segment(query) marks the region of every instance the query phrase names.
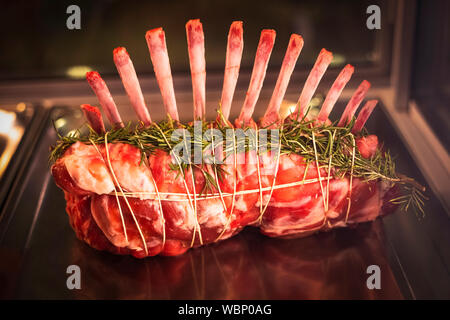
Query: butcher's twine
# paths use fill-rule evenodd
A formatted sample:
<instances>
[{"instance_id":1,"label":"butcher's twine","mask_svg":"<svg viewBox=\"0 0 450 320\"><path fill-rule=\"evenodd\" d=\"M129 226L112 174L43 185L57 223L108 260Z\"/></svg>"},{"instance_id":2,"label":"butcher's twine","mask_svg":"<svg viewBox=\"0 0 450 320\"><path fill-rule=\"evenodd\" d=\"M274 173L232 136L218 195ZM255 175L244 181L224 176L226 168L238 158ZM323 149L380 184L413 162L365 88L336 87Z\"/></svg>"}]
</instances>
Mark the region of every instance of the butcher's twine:
<instances>
[{"instance_id":1,"label":"butcher's twine","mask_svg":"<svg viewBox=\"0 0 450 320\"><path fill-rule=\"evenodd\" d=\"M214 172L217 188L217 193L199 194L195 191L195 185L192 166L190 163L190 171L192 175L192 187L194 192L191 195L185 178L183 181L186 193L160 192L152 175L152 180L155 190L154 192L125 192L121 186L114 172L109 155L107 133L105 133L105 140L106 159L109 171L119 191L115 190L111 195L115 195L119 210L122 226L126 241L128 242L128 236L122 209L119 199L119 196L123 198L133 218L141 238L146 253L148 256L148 250L146 241L143 233L130 204L127 198L144 198L147 200L157 200L160 208L159 212L162 222L162 251L166 241L165 221L163 212L162 201L175 201L177 202L188 201L193 211L195 218L195 222L193 236L190 247L194 247L197 232L200 245L204 244L197 212L197 201L220 198L225 212L229 212L225 202L225 197L232 197L231 209L225 226L215 241L219 241L225 233L231 222L232 215L235 207L236 196L259 193L260 214L255 222L260 223L265 212L270 202L274 190L288 188L303 185L311 184L319 182L325 211L328 212L329 200L329 183L331 179L331 161L332 155L331 153L326 177L321 177L314 132L312 136L318 178L306 179L306 176L309 164L306 165L303 180L294 182L276 185L276 180L279 169L279 161L281 153L281 145L279 145L276 157L276 163L273 181L271 187L262 187L262 183L261 174L259 166L259 145L258 138L256 138L258 184L260 185L258 189L243 190L237 191L237 154L235 136L233 140L234 158L234 180L233 193L225 192L222 191L219 183L214 153L214 143L212 140L212 150L214 162ZM352 162L350 177L350 183L347 208L345 222L347 222L351 203L352 176L355 157L355 141L353 137ZM160 129L167 144L181 171L183 171L180 161L174 152L170 143L161 129ZM301 232L310 232L321 229L327 222L327 216L325 213L323 222L320 226L305 230ZM265 204L263 204L263 192L269 191L269 197ZM96 145L94 141L91 140L92 145L96 148L97 152L103 157ZM327 181L325 192L322 182ZM258 137L258 128L256 128L256 137ZM336 132L334 130L333 139Z\"/></svg>"}]
</instances>

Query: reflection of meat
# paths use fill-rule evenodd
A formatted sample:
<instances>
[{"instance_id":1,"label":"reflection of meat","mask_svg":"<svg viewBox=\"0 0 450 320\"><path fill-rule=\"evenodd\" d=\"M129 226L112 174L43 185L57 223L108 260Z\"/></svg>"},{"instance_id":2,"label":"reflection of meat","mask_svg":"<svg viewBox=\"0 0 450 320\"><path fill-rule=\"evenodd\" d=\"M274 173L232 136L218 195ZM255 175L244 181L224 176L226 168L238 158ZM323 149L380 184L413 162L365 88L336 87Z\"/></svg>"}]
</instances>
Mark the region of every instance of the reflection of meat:
<instances>
[{"instance_id":1,"label":"reflection of meat","mask_svg":"<svg viewBox=\"0 0 450 320\"><path fill-rule=\"evenodd\" d=\"M280 299L401 299L402 297L385 255L380 226L377 222L371 225L361 225L356 228L321 234L315 237L288 241L277 240L258 242L254 241L250 247L256 261L260 260L263 269L262 273L272 276L265 278L267 292ZM366 285L366 281L369 276L366 272L368 265L378 265L381 270L381 290L369 290Z\"/></svg>"},{"instance_id":2,"label":"reflection of meat","mask_svg":"<svg viewBox=\"0 0 450 320\"><path fill-rule=\"evenodd\" d=\"M110 255L99 255L80 243L72 251L72 263L79 265L83 273L83 286L81 291L75 292L80 298L131 299L253 299L264 298L262 287L263 283L256 267L252 263L248 248L243 237L235 237L217 245L199 250L192 250L185 254L175 257L159 257L146 261L140 261L124 257L118 257Z\"/></svg>"},{"instance_id":3,"label":"reflection of meat","mask_svg":"<svg viewBox=\"0 0 450 320\"><path fill-rule=\"evenodd\" d=\"M250 229L220 244L189 251L185 254L175 257L156 257L150 260L141 261L129 258L97 253L81 243L77 243L72 252L72 262L80 266L83 273L83 283L82 290L73 293L82 298L129 299L401 299L402 296L385 257L383 238L379 222L317 235L318 236L289 240L265 238ZM381 267L381 290L369 290L366 286L367 277L366 270L368 266L374 264Z\"/></svg>"}]
</instances>

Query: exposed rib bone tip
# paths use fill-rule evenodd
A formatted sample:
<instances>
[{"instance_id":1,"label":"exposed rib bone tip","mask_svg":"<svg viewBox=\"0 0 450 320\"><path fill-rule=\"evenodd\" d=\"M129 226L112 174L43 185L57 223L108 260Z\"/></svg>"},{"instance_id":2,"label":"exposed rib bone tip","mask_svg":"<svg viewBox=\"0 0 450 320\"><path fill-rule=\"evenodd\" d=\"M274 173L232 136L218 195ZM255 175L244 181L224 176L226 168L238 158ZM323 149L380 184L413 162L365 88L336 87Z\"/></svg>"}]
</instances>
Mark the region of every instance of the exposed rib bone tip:
<instances>
[{"instance_id":1,"label":"exposed rib bone tip","mask_svg":"<svg viewBox=\"0 0 450 320\"><path fill-rule=\"evenodd\" d=\"M276 31L272 29L263 29L261 32L261 38L260 38L261 43L267 43L272 44L270 43L274 42L276 35Z\"/></svg>"},{"instance_id":2,"label":"exposed rib bone tip","mask_svg":"<svg viewBox=\"0 0 450 320\"><path fill-rule=\"evenodd\" d=\"M191 76L193 92L194 108L194 119L203 119L205 114L206 69L204 39L203 27L199 19L195 19L187 22L186 26L186 30Z\"/></svg>"},{"instance_id":3,"label":"exposed rib bone tip","mask_svg":"<svg viewBox=\"0 0 450 320\"><path fill-rule=\"evenodd\" d=\"M228 37L226 56L224 78L220 106L224 119L228 119L239 73L244 43L243 38L243 25L242 21L235 21L231 24Z\"/></svg>"},{"instance_id":4,"label":"exposed rib bone tip","mask_svg":"<svg viewBox=\"0 0 450 320\"><path fill-rule=\"evenodd\" d=\"M118 47L113 50L113 56L115 63L123 64L124 63L129 59L129 55L125 47Z\"/></svg>"},{"instance_id":5,"label":"exposed rib bone tip","mask_svg":"<svg viewBox=\"0 0 450 320\"><path fill-rule=\"evenodd\" d=\"M294 33L294 34L291 35L290 40L291 42L292 40L292 46L295 47L299 46L299 45L303 46L304 41L302 36Z\"/></svg>"},{"instance_id":6,"label":"exposed rib bone tip","mask_svg":"<svg viewBox=\"0 0 450 320\"><path fill-rule=\"evenodd\" d=\"M144 99L141 88L139 84L138 78L131 59L124 47L118 47L113 50L113 54L114 62L121 78L124 87L126 92L129 97L130 102L138 116L139 120L141 120L147 127L151 122L151 118L146 105Z\"/></svg>"},{"instance_id":7,"label":"exposed rib bone tip","mask_svg":"<svg viewBox=\"0 0 450 320\"><path fill-rule=\"evenodd\" d=\"M354 93L350 99L342 115L338 124L338 126L345 126L353 117L356 111L370 88L371 84L367 80L363 80Z\"/></svg>"},{"instance_id":8,"label":"exposed rib bone tip","mask_svg":"<svg viewBox=\"0 0 450 320\"><path fill-rule=\"evenodd\" d=\"M270 101L265 114L261 121L262 126L273 125L277 125L281 119L279 113L280 107L286 91L291 76L296 64L298 58L301 51L303 47L303 39L300 35L292 34L284 57L279 75Z\"/></svg>"},{"instance_id":9,"label":"exposed rib bone tip","mask_svg":"<svg viewBox=\"0 0 450 320\"><path fill-rule=\"evenodd\" d=\"M273 29L263 29L261 32L261 34L276 34L276 31Z\"/></svg>"},{"instance_id":10,"label":"exposed rib bone tip","mask_svg":"<svg viewBox=\"0 0 450 320\"><path fill-rule=\"evenodd\" d=\"M303 116L319 84L319 83L327 69L333 58L333 53L323 48L320 52L310 73L304 85L297 103L295 110L291 115L292 118L296 118L299 116Z\"/></svg>"},{"instance_id":11,"label":"exposed rib bone tip","mask_svg":"<svg viewBox=\"0 0 450 320\"><path fill-rule=\"evenodd\" d=\"M100 76L98 72L96 71L89 71L87 72L86 73L86 79L89 80L97 78L100 78Z\"/></svg>"},{"instance_id":12,"label":"exposed rib bone tip","mask_svg":"<svg viewBox=\"0 0 450 320\"><path fill-rule=\"evenodd\" d=\"M111 124L115 127L123 127L122 121L116 105L106 84L97 71L91 71L86 73L86 77L89 84L96 95L101 105L105 112L107 117Z\"/></svg>"},{"instance_id":13,"label":"exposed rib bone tip","mask_svg":"<svg viewBox=\"0 0 450 320\"><path fill-rule=\"evenodd\" d=\"M323 59L327 61L329 61L330 64L333 58L333 54L332 52L327 50L327 49L324 48L320 51L318 59Z\"/></svg>"},{"instance_id":14,"label":"exposed rib bone tip","mask_svg":"<svg viewBox=\"0 0 450 320\"><path fill-rule=\"evenodd\" d=\"M350 65L352 64L347 64L344 68L344 70L347 70L348 72L352 72L353 74L354 70L354 66Z\"/></svg>"},{"instance_id":15,"label":"exposed rib bone tip","mask_svg":"<svg viewBox=\"0 0 450 320\"><path fill-rule=\"evenodd\" d=\"M148 37L152 34L162 32L164 32L162 27L158 27L158 28L151 29L146 32L146 37Z\"/></svg>"},{"instance_id":16,"label":"exposed rib bone tip","mask_svg":"<svg viewBox=\"0 0 450 320\"><path fill-rule=\"evenodd\" d=\"M162 28L160 27L147 31L146 35L146 39L157 82L161 92L165 109L169 117L175 120L179 120L174 89L172 76L169 59L165 38L165 34Z\"/></svg>"},{"instance_id":17,"label":"exposed rib bone tip","mask_svg":"<svg viewBox=\"0 0 450 320\"><path fill-rule=\"evenodd\" d=\"M233 34L233 32L238 32L240 32L238 31L243 30L243 21L233 21L230 28Z\"/></svg>"},{"instance_id":18,"label":"exposed rib bone tip","mask_svg":"<svg viewBox=\"0 0 450 320\"><path fill-rule=\"evenodd\" d=\"M200 31L201 28L202 30L202 24L200 20L201 19L190 19L186 24L186 28L190 31L195 28L196 30L193 31Z\"/></svg>"},{"instance_id":19,"label":"exposed rib bone tip","mask_svg":"<svg viewBox=\"0 0 450 320\"><path fill-rule=\"evenodd\" d=\"M118 47L114 49L113 52L114 55L121 55L126 54L128 57L128 55L127 51L125 47Z\"/></svg>"},{"instance_id":20,"label":"exposed rib bone tip","mask_svg":"<svg viewBox=\"0 0 450 320\"><path fill-rule=\"evenodd\" d=\"M375 99L373 100L368 100L359 113L352 130L352 133L357 134L361 131L371 114L376 106L378 102L379 101Z\"/></svg>"},{"instance_id":21,"label":"exposed rib bone tip","mask_svg":"<svg viewBox=\"0 0 450 320\"><path fill-rule=\"evenodd\" d=\"M80 106L89 124L93 130L100 134L104 133L105 132L105 128L101 113L98 107L92 106L88 104L83 104Z\"/></svg>"},{"instance_id":22,"label":"exposed rib bone tip","mask_svg":"<svg viewBox=\"0 0 450 320\"><path fill-rule=\"evenodd\" d=\"M275 30L269 29L263 29L261 33L255 57L252 73L248 90L239 116L236 123L243 123L244 125L248 125L252 122L251 118L257 101L259 97L265 76L268 64L274 44L276 34Z\"/></svg>"},{"instance_id":23,"label":"exposed rib bone tip","mask_svg":"<svg viewBox=\"0 0 450 320\"><path fill-rule=\"evenodd\" d=\"M369 81L365 80L363 80L361 84L361 86L365 86L363 87L369 88L371 87L371 83Z\"/></svg>"},{"instance_id":24,"label":"exposed rib bone tip","mask_svg":"<svg viewBox=\"0 0 450 320\"><path fill-rule=\"evenodd\" d=\"M342 70L334 82L327 95L317 118L320 123L326 122L335 104L342 92L345 86L349 81L354 71L354 67L349 64L347 64Z\"/></svg>"},{"instance_id":25,"label":"exposed rib bone tip","mask_svg":"<svg viewBox=\"0 0 450 320\"><path fill-rule=\"evenodd\" d=\"M162 27L161 27L150 30L148 30L145 35L145 38L147 42L150 51L151 50L162 50L167 51L166 47L165 38L165 33Z\"/></svg>"}]
</instances>

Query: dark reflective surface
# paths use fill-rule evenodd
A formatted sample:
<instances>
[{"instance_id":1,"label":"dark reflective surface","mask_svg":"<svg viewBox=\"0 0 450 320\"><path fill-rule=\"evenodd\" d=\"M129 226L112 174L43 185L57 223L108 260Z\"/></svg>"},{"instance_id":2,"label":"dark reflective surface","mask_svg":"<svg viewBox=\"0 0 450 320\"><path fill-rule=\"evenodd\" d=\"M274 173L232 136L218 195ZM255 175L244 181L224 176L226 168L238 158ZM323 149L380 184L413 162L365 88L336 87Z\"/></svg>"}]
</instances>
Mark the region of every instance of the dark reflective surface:
<instances>
[{"instance_id":1,"label":"dark reflective surface","mask_svg":"<svg viewBox=\"0 0 450 320\"><path fill-rule=\"evenodd\" d=\"M367 224L354 230L341 230L304 239L291 240L266 239L255 230L249 229L235 237L222 243L190 251L178 257L156 257L144 260L115 256L105 253L99 253L77 240L69 229L57 238L38 239L24 262L17 294L19 297L28 298L149 299L370 299L375 298L396 299L402 297L385 256L378 232L379 226ZM70 263L80 266L82 273L82 290L69 291L65 286L66 280L65 269ZM368 290L366 286L366 267L372 264L379 265L382 270L383 290ZM54 249L51 255L41 255L50 246Z\"/></svg>"},{"instance_id":2,"label":"dark reflective surface","mask_svg":"<svg viewBox=\"0 0 450 320\"><path fill-rule=\"evenodd\" d=\"M449 297L448 256L448 217L432 194L426 208L427 217L419 221L412 213L397 213L376 222L314 235L303 239L271 239L259 234L257 229L248 228L233 238L219 243L192 250L178 257L155 257L142 260L97 251L78 240L69 225L62 192L55 186L48 170L47 159L49 145L55 142L54 130L49 125L44 131L35 151L35 160L29 164L28 172L20 180L21 187L14 190L14 201L10 201L0 228L0 297L14 298L113 299L385 299ZM397 165L400 171L414 176L423 183L420 173L407 153L383 112L379 109L369 123L371 132L379 133L393 153L398 155ZM369 265L378 265L381 270L381 290L368 290L366 284L368 276L366 270ZM68 290L66 268L74 264L81 268L81 290Z\"/></svg>"}]
</instances>

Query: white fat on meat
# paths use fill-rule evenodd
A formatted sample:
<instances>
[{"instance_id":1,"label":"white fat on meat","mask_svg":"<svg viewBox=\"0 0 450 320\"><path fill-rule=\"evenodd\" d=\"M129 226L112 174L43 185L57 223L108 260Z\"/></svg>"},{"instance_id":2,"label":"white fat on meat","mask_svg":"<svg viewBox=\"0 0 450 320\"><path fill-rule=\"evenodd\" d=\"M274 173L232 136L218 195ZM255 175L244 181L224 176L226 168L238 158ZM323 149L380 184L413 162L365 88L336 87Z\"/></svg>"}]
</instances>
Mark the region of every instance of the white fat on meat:
<instances>
[{"instance_id":1,"label":"white fat on meat","mask_svg":"<svg viewBox=\"0 0 450 320\"><path fill-rule=\"evenodd\" d=\"M246 201L244 196L236 196L236 198L234 208L237 210L245 212L249 210L250 209Z\"/></svg>"},{"instance_id":2,"label":"white fat on meat","mask_svg":"<svg viewBox=\"0 0 450 320\"><path fill-rule=\"evenodd\" d=\"M196 218L193 210L189 201L181 201L173 200L175 201L166 202L165 207L170 209L163 211L169 215L170 213L170 218L175 227L185 231L191 231L195 228L196 222ZM169 216L167 216L166 219L169 219ZM167 198L171 198L170 196Z\"/></svg>"},{"instance_id":3,"label":"white fat on meat","mask_svg":"<svg viewBox=\"0 0 450 320\"><path fill-rule=\"evenodd\" d=\"M260 170L260 174L263 175L274 175L277 170L276 166L277 164L276 155L272 153L268 152L264 153L259 156Z\"/></svg>"},{"instance_id":4,"label":"white fat on meat","mask_svg":"<svg viewBox=\"0 0 450 320\"><path fill-rule=\"evenodd\" d=\"M139 252L145 250L144 247L141 237L137 236L138 237L132 237L129 242L127 246L128 249L134 250ZM162 239L157 237L149 237L151 238L146 238L146 242L147 248L152 248L158 246L162 244Z\"/></svg>"},{"instance_id":5,"label":"white fat on meat","mask_svg":"<svg viewBox=\"0 0 450 320\"><path fill-rule=\"evenodd\" d=\"M305 217L300 217L296 218L293 214L289 215L285 215L276 218L268 224L263 224L261 227L265 233L269 233L275 236L279 236L292 234L297 232L303 229L318 224L324 220L324 212L323 203L321 197L316 198L318 199L311 199L314 203L310 210L309 214Z\"/></svg>"},{"instance_id":6,"label":"white fat on meat","mask_svg":"<svg viewBox=\"0 0 450 320\"><path fill-rule=\"evenodd\" d=\"M64 156L64 164L70 176L79 188L99 194L108 194L114 190L114 184L107 167L101 155L94 146L84 144L80 142L76 142L70 147L70 151Z\"/></svg>"},{"instance_id":7,"label":"white fat on meat","mask_svg":"<svg viewBox=\"0 0 450 320\"><path fill-rule=\"evenodd\" d=\"M149 248L156 247L162 244L162 238L160 237L151 237L146 239L147 243L147 247Z\"/></svg>"},{"instance_id":8,"label":"white fat on meat","mask_svg":"<svg viewBox=\"0 0 450 320\"><path fill-rule=\"evenodd\" d=\"M110 203L109 202L110 200L108 196L103 196L101 197L93 198L91 202L91 212L94 219L97 225L102 231L106 237L114 246L119 247L127 247L130 243L126 239L123 230L123 226L120 219L116 216L117 212L116 210L109 210Z\"/></svg>"},{"instance_id":9,"label":"white fat on meat","mask_svg":"<svg viewBox=\"0 0 450 320\"><path fill-rule=\"evenodd\" d=\"M197 217L189 202L187 201L180 202L178 201L170 202L170 213L172 222L176 227L186 231L192 231L195 227L197 218L199 225L203 228L215 228L222 227L226 224L228 220L221 201L216 199L208 199L206 200L197 200Z\"/></svg>"},{"instance_id":10,"label":"white fat on meat","mask_svg":"<svg viewBox=\"0 0 450 320\"><path fill-rule=\"evenodd\" d=\"M126 190L131 192L142 193L137 195L141 200L153 198L156 196L149 194L143 194L146 193L154 193L155 189L151 172L147 165L143 162L141 164L141 151L135 147L128 144L116 143L118 144L108 144L109 157L113 171L121 187Z\"/></svg>"},{"instance_id":11,"label":"white fat on meat","mask_svg":"<svg viewBox=\"0 0 450 320\"><path fill-rule=\"evenodd\" d=\"M300 160L299 161L300 156L293 154L289 155L281 155L280 158L279 165L281 170L288 170L292 168L297 167Z\"/></svg>"},{"instance_id":12,"label":"white fat on meat","mask_svg":"<svg viewBox=\"0 0 450 320\"><path fill-rule=\"evenodd\" d=\"M300 207L306 205L312 200L312 196L302 196L302 197L293 201L287 202L275 201L271 200L270 205L271 207L284 208L295 208ZM264 205L269 199L269 195L265 195L263 196L264 200ZM314 199L314 201L317 197L317 193ZM259 206L259 202L258 200L257 206Z\"/></svg>"},{"instance_id":13,"label":"white fat on meat","mask_svg":"<svg viewBox=\"0 0 450 320\"><path fill-rule=\"evenodd\" d=\"M228 219L223 204L220 199L209 199L198 201L199 223L202 227L211 228L211 229L220 227L221 229L227 223Z\"/></svg>"},{"instance_id":14,"label":"white fat on meat","mask_svg":"<svg viewBox=\"0 0 450 320\"><path fill-rule=\"evenodd\" d=\"M346 177L345 179L341 179L331 180L329 186L330 193L334 193L332 197L330 194L329 199L327 217L331 218L335 218L340 217L338 216L344 212L339 212L335 210L343 200L347 197L349 189L349 181ZM325 184L326 188L326 182Z\"/></svg>"}]
</instances>

